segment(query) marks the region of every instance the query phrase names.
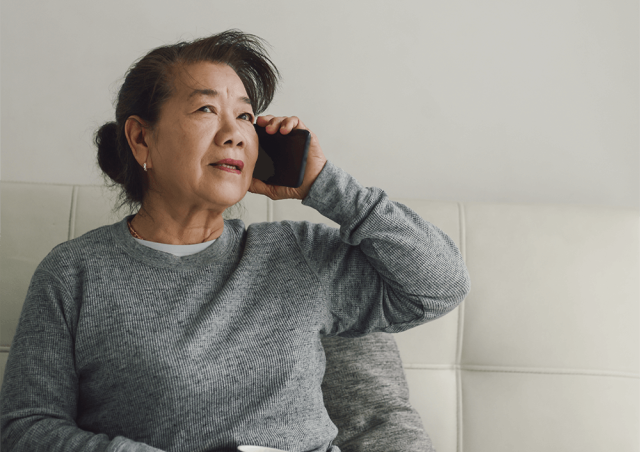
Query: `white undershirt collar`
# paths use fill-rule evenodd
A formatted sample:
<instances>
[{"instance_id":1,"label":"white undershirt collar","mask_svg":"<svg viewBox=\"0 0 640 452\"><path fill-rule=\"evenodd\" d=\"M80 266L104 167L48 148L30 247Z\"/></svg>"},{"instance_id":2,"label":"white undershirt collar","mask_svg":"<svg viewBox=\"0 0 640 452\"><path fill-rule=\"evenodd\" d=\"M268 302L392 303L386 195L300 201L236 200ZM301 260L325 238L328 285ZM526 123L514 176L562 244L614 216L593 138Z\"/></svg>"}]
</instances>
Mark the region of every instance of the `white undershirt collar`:
<instances>
[{"instance_id":1,"label":"white undershirt collar","mask_svg":"<svg viewBox=\"0 0 640 452\"><path fill-rule=\"evenodd\" d=\"M160 251L172 254L179 257L195 254L205 249L214 243L216 239L198 244L176 245L148 241L140 239L133 238L139 243L150 248Z\"/></svg>"}]
</instances>

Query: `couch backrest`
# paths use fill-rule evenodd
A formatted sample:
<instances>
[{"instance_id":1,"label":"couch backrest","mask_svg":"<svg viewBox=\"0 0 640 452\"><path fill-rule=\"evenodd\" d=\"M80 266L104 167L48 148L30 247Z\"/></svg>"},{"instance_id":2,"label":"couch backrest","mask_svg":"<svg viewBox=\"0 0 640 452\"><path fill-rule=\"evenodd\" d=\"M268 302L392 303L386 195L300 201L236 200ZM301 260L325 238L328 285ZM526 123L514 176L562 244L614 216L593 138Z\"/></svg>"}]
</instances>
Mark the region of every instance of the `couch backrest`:
<instances>
[{"instance_id":1,"label":"couch backrest","mask_svg":"<svg viewBox=\"0 0 640 452\"><path fill-rule=\"evenodd\" d=\"M471 276L471 293L458 308L441 319L395 336L402 357L413 403L421 417L438 452L571 450L590 451L638 451L639 397L639 216L636 210L558 205L522 205L437 202L394 198L446 232L462 250ZM123 217L110 211L115 197L103 187L6 182L0 182L1 197L0 272L0 361L2 374L31 276L38 264L56 244ZM264 221L303 220L339 226L296 200L275 201L249 192L243 201L246 212L239 216L247 224Z\"/></svg>"}]
</instances>

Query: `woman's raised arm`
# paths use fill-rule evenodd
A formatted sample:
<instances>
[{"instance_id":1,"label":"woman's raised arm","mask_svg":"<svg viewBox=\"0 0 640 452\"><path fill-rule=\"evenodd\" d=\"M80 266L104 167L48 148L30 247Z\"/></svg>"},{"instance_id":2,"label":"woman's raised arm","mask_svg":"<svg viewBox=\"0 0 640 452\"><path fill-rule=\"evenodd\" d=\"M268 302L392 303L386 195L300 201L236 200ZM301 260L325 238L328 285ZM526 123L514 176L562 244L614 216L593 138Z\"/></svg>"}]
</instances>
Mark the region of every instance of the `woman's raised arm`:
<instances>
[{"instance_id":1,"label":"woman's raised arm","mask_svg":"<svg viewBox=\"0 0 640 452\"><path fill-rule=\"evenodd\" d=\"M373 332L400 332L440 317L454 309L465 297L470 289L470 279L462 255L450 237L403 204L391 201L382 189L375 187L363 187L358 181L329 160L301 204L312 207L340 225L339 233L325 225L306 222L289 222L305 260L316 274L329 302L327 318L332 320L325 330L326 335L357 336Z\"/></svg>"}]
</instances>

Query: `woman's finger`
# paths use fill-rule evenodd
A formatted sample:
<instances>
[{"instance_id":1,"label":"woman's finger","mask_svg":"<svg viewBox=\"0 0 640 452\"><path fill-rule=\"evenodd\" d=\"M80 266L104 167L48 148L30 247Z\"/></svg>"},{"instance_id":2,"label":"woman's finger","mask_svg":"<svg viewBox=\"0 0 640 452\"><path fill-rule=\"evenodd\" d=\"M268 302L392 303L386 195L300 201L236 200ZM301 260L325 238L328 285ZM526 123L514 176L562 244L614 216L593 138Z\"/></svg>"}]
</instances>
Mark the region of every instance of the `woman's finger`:
<instances>
[{"instance_id":1,"label":"woman's finger","mask_svg":"<svg viewBox=\"0 0 640 452\"><path fill-rule=\"evenodd\" d=\"M290 199L302 199L295 188L267 184L260 180L253 177L248 191L252 193L261 194L266 196L273 200Z\"/></svg>"},{"instance_id":2,"label":"woman's finger","mask_svg":"<svg viewBox=\"0 0 640 452\"><path fill-rule=\"evenodd\" d=\"M259 126L264 127L268 134L274 134L278 132L278 131L282 134L288 134L292 130L300 127L297 127L300 121L298 117L285 117L287 116L276 117L272 115L258 117L256 122Z\"/></svg>"},{"instance_id":3,"label":"woman's finger","mask_svg":"<svg viewBox=\"0 0 640 452\"><path fill-rule=\"evenodd\" d=\"M295 129L299 125L300 121L298 117L294 116L292 117L286 117L282 122L280 125L280 133L284 135L288 134L291 130Z\"/></svg>"},{"instance_id":4,"label":"woman's finger","mask_svg":"<svg viewBox=\"0 0 640 452\"><path fill-rule=\"evenodd\" d=\"M256 120L256 123L259 125L257 126L265 127L274 116L272 115L266 115L264 116L258 116Z\"/></svg>"},{"instance_id":5,"label":"woman's finger","mask_svg":"<svg viewBox=\"0 0 640 452\"><path fill-rule=\"evenodd\" d=\"M274 198L275 192L275 187L267 184L260 180L253 177L248 191L253 193L260 194L264 195L272 199Z\"/></svg>"},{"instance_id":6,"label":"woman's finger","mask_svg":"<svg viewBox=\"0 0 640 452\"><path fill-rule=\"evenodd\" d=\"M275 134L278 130L279 129L282 122L286 117L274 117L269 120L269 121L267 125L265 126L265 130L270 134Z\"/></svg>"}]
</instances>

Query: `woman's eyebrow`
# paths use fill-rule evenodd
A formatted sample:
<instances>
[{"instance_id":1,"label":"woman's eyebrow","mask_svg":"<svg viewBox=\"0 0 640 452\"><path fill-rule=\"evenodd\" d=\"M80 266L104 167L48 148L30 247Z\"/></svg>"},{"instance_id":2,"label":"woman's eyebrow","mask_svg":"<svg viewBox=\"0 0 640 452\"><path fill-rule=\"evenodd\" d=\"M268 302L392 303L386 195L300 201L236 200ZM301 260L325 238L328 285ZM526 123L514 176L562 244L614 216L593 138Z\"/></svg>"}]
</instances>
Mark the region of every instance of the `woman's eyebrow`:
<instances>
[{"instance_id":1,"label":"woman's eyebrow","mask_svg":"<svg viewBox=\"0 0 640 452\"><path fill-rule=\"evenodd\" d=\"M216 90L210 89L194 89L187 98L191 99L193 97L198 95L205 96L215 97L219 94Z\"/></svg>"},{"instance_id":2,"label":"woman's eyebrow","mask_svg":"<svg viewBox=\"0 0 640 452\"><path fill-rule=\"evenodd\" d=\"M196 89L192 91L188 97L188 100L197 95L214 97L219 94L216 90L210 89ZM242 96L238 98L238 99L243 102L248 104L251 105L251 101L248 97Z\"/></svg>"}]
</instances>

